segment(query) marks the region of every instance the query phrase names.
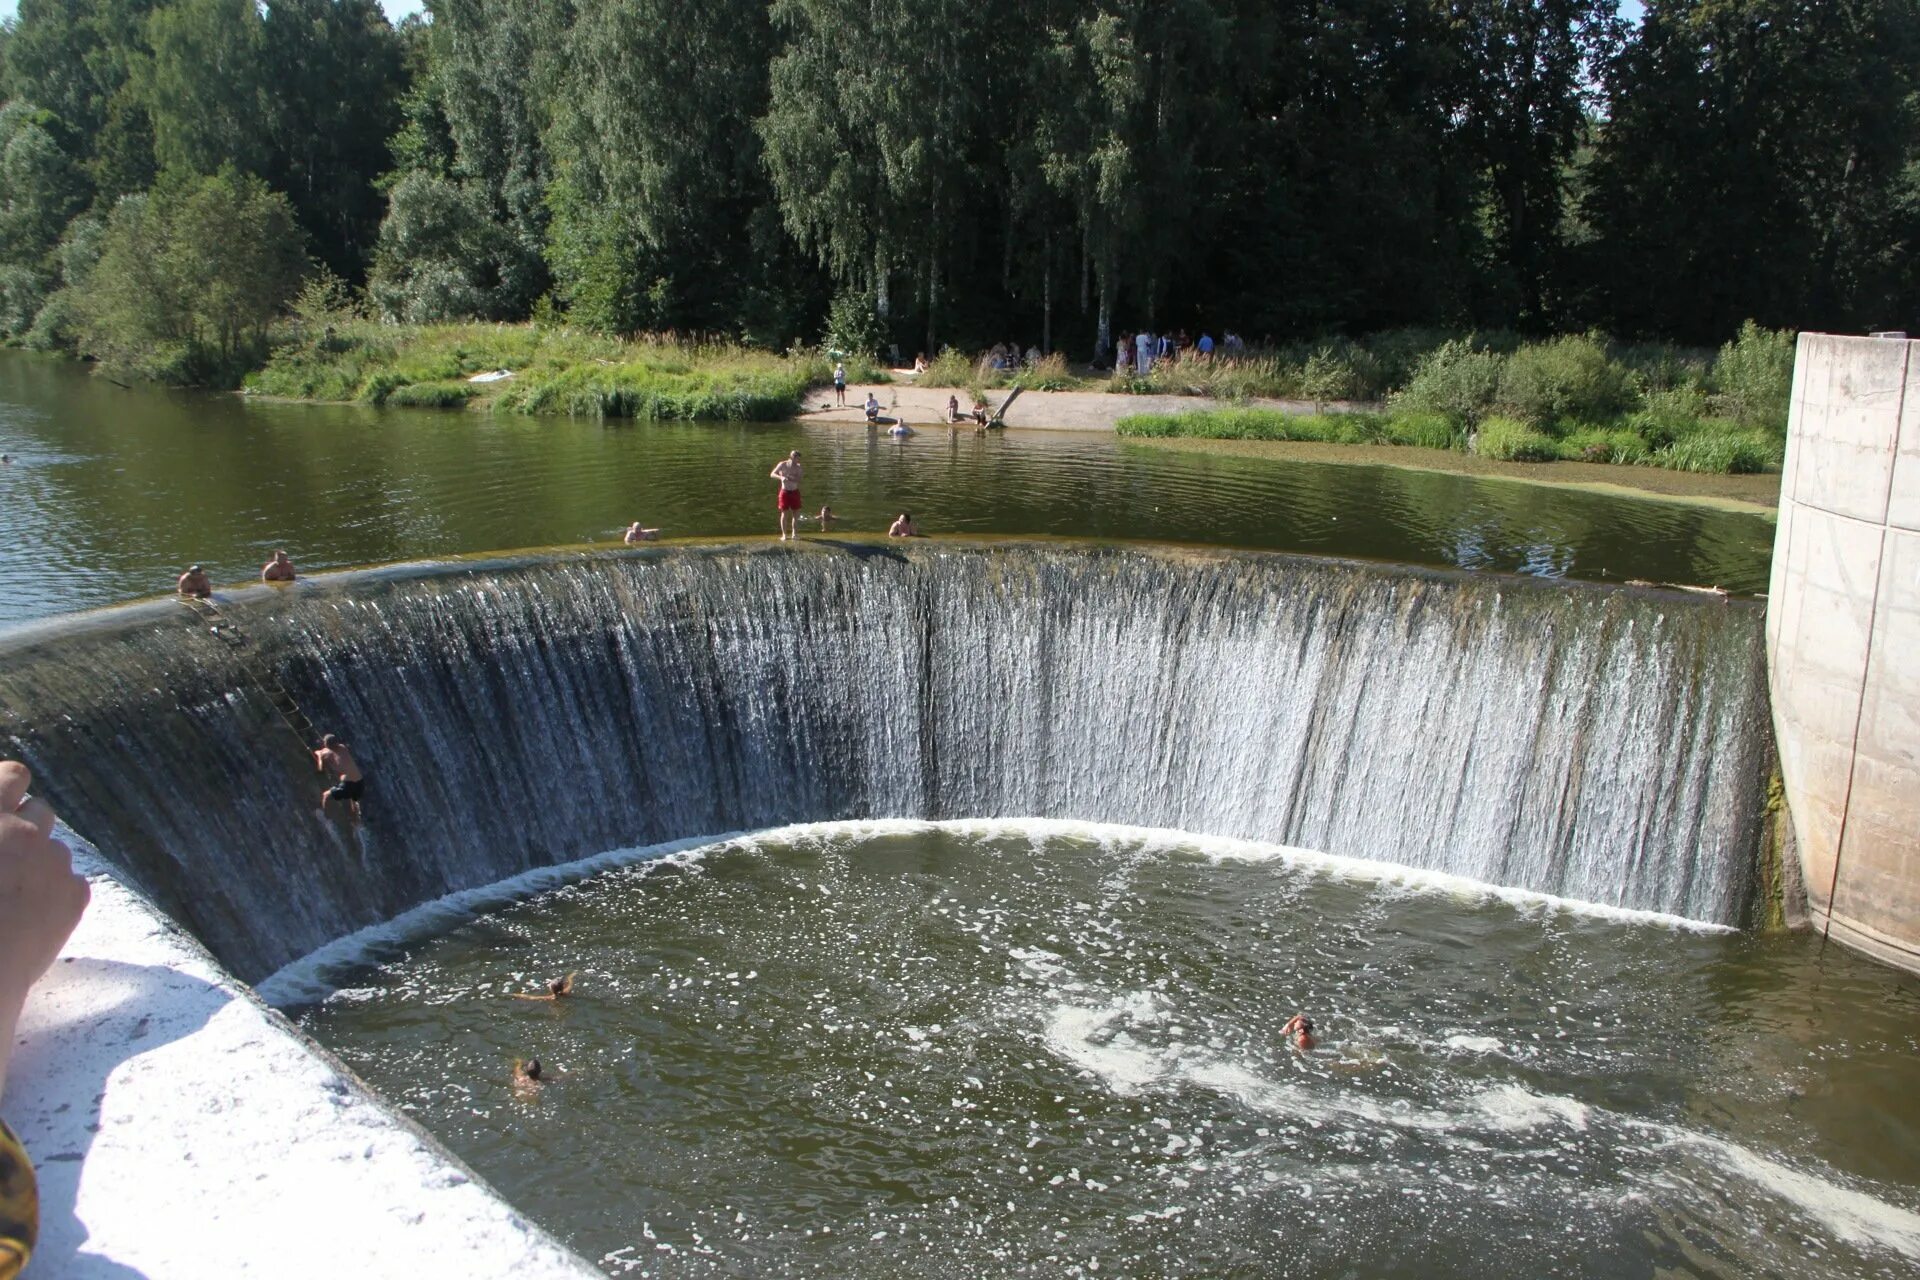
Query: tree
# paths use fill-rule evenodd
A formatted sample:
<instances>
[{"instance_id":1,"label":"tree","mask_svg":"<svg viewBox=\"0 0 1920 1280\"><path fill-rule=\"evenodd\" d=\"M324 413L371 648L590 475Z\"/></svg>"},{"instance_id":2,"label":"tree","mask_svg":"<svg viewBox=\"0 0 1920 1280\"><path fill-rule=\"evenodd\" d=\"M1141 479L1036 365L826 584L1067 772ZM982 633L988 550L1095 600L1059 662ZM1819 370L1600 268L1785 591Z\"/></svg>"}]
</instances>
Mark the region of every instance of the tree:
<instances>
[{"instance_id":1,"label":"tree","mask_svg":"<svg viewBox=\"0 0 1920 1280\"><path fill-rule=\"evenodd\" d=\"M53 252L70 219L85 203L86 184L82 172L54 139L59 123L49 114L21 101L0 106L0 338L19 338L31 328L45 300L58 285L58 263Z\"/></svg>"},{"instance_id":2,"label":"tree","mask_svg":"<svg viewBox=\"0 0 1920 1280\"><path fill-rule=\"evenodd\" d=\"M196 174L213 174L228 164L246 172L264 173L270 145L263 23L254 0L175 0L153 12L146 26L151 53L135 63L133 75L142 105L152 124L155 158L161 168Z\"/></svg>"},{"instance_id":3,"label":"tree","mask_svg":"<svg viewBox=\"0 0 1920 1280\"><path fill-rule=\"evenodd\" d=\"M1597 143L1583 209L1593 237L1584 248L1584 275L1600 312L1619 331L1718 343L1749 318L1769 327L1853 329L1908 323L1920 284L1920 202L1914 199L1920 167L1920 4L1913 0L1649 0L1641 29L1607 68L1609 116Z\"/></svg>"},{"instance_id":4,"label":"tree","mask_svg":"<svg viewBox=\"0 0 1920 1280\"><path fill-rule=\"evenodd\" d=\"M212 176L165 177L151 194L125 197L114 207L101 241L99 261L75 297L81 349L113 366L174 382L232 384L264 349L267 328L295 291L305 266L300 233L287 200L260 179L228 167Z\"/></svg>"},{"instance_id":5,"label":"tree","mask_svg":"<svg viewBox=\"0 0 1920 1280\"><path fill-rule=\"evenodd\" d=\"M377 309L386 319L409 324L471 318L499 319L522 314L519 290L513 286L522 253L509 230L496 221L478 189L452 178L416 171L406 174L390 192L388 213L383 223L367 290Z\"/></svg>"},{"instance_id":6,"label":"tree","mask_svg":"<svg viewBox=\"0 0 1920 1280\"><path fill-rule=\"evenodd\" d=\"M401 44L375 0L276 0L267 10L262 40L267 90L269 154L263 175L289 195L311 247L322 263L345 279L360 279L370 258L385 205L372 183L391 166L389 142L401 124L400 101L406 86Z\"/></svg>"}]
</instances>

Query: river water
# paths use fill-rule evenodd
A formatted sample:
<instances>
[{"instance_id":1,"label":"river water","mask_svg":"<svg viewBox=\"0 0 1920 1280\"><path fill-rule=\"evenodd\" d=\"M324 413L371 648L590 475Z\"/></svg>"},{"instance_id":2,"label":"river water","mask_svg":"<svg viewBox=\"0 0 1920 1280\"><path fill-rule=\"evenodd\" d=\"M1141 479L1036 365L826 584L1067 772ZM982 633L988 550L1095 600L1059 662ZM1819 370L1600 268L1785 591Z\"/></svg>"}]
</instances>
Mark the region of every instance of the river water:
<instances>
[{"instance_id":1,"label":"river water","mask_svg":"<svg viewBox=\"0 0 1920 1280\"><path fill-rule=\"evenodd\" d=\"M901 444L841 425L649 425L254 402L237 397L120 387L71 362L0 350L0 449L14 458L0 473L0 624L166 592L185 564L204 561L217 584L253 579L273 549L285 547L303 571L523 547L613 541L636 518L677 538L773 533L771 464L796 447L806 463L808 505L832 504L850 532L879 532L903 508L930 534L1047 535L1237 546L1616 581L1638 578L1765 591L1774 526L1762 516L1463 476L1378 467L1180 452L1088 433L925 434Z\"/></svg>"},{"instance_id":2,"label":"river water","mask_svg":"<svg viewBox=\"0 0 1920 1280\"><path fill-rule=\"evenodd\" d=\"M1683 1276L1910 1276L1920 1254L1920 983L1801 938L1766 938L1245 843L1061 823L869 824L787 829L618 869L477 918L434 939L377 941L301 1024L609 1275L1396 1277ZM1282 1043L1280 1025L1297 1010L1316 1018L1325 1043L1304 1055ZM512 999L572 970L577 994L557 1004ZM510 1086L513 1059L538 1056L552 1079L537 1091Z\"/></svg>"}]
</instances>

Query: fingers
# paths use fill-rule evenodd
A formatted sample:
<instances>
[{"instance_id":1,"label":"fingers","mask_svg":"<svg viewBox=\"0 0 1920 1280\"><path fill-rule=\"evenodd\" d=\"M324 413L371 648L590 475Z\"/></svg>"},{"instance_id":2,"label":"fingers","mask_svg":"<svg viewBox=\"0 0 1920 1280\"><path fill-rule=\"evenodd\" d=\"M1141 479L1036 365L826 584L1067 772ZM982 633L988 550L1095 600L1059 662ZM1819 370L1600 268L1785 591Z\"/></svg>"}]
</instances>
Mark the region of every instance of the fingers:
<instances>
[{"instance_id":1,"label":"fingers","mask_svg":"<svg viewBox=\"0 0 1920 1280\"><path fill-rule=\"evenodd\" d=\"M32 779L31 771L24 765L14 761L0 762L0 813L12 813L16 811L29 791Z\"/></svg>"},{"instance_id":2,"label":"fingers","mask_svg":"<svg viewBox=\"0 0 1920 1280\"><path fill-rule=\"evenodd\" d=\"M56 820L56 816L50 804L41 797L32 797L14 811L16 816L32 824L42 837L50 837Z\"/></svg>"}]
</instances>

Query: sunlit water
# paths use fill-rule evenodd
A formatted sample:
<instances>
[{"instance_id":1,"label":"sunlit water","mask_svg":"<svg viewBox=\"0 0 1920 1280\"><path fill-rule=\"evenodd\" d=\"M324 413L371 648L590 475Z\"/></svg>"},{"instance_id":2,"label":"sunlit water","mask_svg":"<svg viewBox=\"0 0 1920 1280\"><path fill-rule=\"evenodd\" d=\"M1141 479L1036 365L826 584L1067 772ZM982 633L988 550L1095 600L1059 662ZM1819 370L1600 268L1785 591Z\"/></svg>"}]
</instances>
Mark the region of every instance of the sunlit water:
<instances>
[{"instance_id":1,"label":"sunlit water","mask_svg":"<svg viewBox=\"0 0 1920 1280\"><path fill-rule=\"evenodd\" d=\"M301 1023L499 1186L508 1197L613 1275L1046 1276L1911 1276L1920 1258L1920 984L1802 938L1758 938L1264 847L1071 824L886 824L780 831L611 871L469 920L427 941L378 941ZM1280 1024L1298 1009L1318 1019L1326 1044L1304 1055L1280 1043ZM535 1054L561 1074L531 1097L509 1087L512 1059ZM578 995L555 1005L510 998L561 972L579 971Z\"/></svg>"},{"instance_id":2,"label":"sunlit water","mask_svg":"<svg viewBox=\"0 0 1920 1280\"><path fill-rule=\"evenodd\" d=\"M284 546L304 571L509 548L612 540L635 518L675 536L769 535L776 529L769 467L794 447L804 454L808 505L832 504L849 531L879 532L903 508L930 534L1042 535L1205 543L1605 580L1643 579L1720 585L1739 593L1765 590L1774 527L1761 516L1399 468L1183 453L1087 433L924 434L902 444L845 425L657 425L251 402L237 397L121 388L72 362L0 350L0 449L15 459L0 471L0 624L165 592L187 562L204 561L217 583L252 580L271 551Z\"/></svg>"}]
</instances>

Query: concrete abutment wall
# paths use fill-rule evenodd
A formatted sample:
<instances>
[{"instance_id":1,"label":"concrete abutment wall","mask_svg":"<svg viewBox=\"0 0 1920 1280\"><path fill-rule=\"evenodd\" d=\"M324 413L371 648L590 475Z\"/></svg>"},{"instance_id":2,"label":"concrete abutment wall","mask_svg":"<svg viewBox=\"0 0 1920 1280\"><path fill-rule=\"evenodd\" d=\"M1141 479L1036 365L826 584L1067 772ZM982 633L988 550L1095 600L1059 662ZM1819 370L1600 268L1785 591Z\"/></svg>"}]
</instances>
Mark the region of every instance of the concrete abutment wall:
<instances>
[{"instance_id":1,"label":"concrete abutment wall","mask_svg":"<svg viewBox=\"0 0 1920 1280\"><path fill-rule=\"evenodd\" d=\"M1776 737L1814 924L1838 941L1905 969L1920 971L1920 342L1805 334L1800 337L1766 628Z\"/></svg>"}]
</instances>

